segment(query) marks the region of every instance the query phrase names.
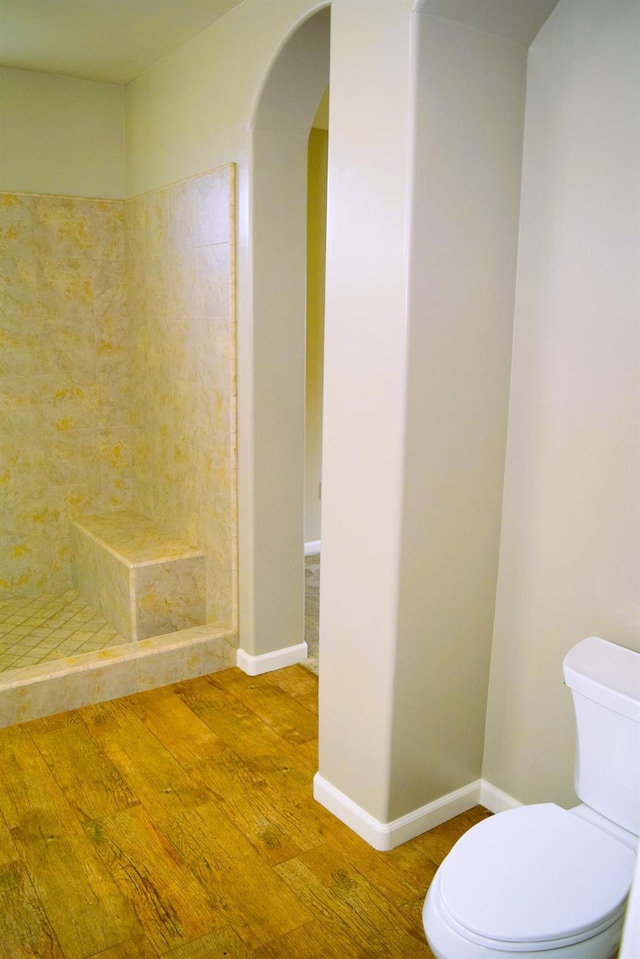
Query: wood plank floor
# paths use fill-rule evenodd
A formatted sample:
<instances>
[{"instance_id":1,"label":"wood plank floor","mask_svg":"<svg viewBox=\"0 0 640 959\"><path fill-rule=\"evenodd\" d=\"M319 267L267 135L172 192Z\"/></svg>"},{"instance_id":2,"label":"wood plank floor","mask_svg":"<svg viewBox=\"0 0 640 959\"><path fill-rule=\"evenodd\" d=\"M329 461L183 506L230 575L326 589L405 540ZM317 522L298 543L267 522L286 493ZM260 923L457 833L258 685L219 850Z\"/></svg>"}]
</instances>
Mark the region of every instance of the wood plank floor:
<instances>
[{"instance_id":1,"label":"wood plank floor","mask_svg":"<svg viewBox=\"0 0 640 959\"><path fill-rule=\"evenodd\" d=\"M312 799L312 778L317 768L317 678L299 665L254 678L236 669L0 730L0 956L4 959L208 959L379 959L431 957L422 932L421 911L425 891L438 865L461 833L488 814L481 806L388 853L377 853Z\"/></svg>"}]
</instances>

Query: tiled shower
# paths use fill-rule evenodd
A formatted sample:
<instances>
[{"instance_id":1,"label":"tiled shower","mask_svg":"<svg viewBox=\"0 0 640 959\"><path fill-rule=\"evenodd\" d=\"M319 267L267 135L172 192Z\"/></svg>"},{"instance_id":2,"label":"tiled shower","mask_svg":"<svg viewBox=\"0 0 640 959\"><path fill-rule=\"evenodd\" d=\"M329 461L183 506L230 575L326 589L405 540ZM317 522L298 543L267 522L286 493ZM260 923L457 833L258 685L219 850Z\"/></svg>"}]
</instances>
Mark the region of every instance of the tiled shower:
<instances>
[{"instance_id":1,"label":"tiled shower","mask_svg":"<svg viewBox=\"0 0 640 959\"><path fill-rule=\"evenodd\" d=\"M84 664L97 675L110 658L104 650L119 647L118 663L174 649L173 659L187 668L183 640L198 647L196 670L203 666L207 634L233 645L237 613L235 417L234 167L228 166L127 201L0 193L0 657L0 680L7 689L38 680L38 664L62 661L77 674ZM136 650L115 632L110 619L74 591L69 524L81 516L136 510L169 535L204 553L206 576L204 621L174 635L144 640ZM66 672L47 666L49 676Z\"/></svg>"}]
</instances>

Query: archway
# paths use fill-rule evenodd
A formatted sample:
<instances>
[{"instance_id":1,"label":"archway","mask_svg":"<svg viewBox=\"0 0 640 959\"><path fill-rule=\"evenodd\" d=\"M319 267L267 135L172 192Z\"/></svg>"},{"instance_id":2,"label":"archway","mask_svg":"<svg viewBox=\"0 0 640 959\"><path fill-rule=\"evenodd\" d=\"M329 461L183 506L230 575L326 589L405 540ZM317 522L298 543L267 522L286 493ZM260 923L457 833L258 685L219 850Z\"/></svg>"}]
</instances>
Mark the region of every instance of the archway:
<instances>
[{"instance_id":1,"label":"archway","mask_svg":"<svg viewBox=\"0 0 640 959\"><path fill-rule=\"evenodd\" d=\"M304 659L304 569L302 561L304 474L305 258L308 136L318 105L329 81L329 8L324 6L301 24L279 52L271 68L257 104L252 132L247 214L249 247L246 251L250 276L249 302L244 305L248 335L238 337L239 410L238 461L239 477L239 616L240 646L237 664L253 675Z\"/></svg>"}]
</instances>

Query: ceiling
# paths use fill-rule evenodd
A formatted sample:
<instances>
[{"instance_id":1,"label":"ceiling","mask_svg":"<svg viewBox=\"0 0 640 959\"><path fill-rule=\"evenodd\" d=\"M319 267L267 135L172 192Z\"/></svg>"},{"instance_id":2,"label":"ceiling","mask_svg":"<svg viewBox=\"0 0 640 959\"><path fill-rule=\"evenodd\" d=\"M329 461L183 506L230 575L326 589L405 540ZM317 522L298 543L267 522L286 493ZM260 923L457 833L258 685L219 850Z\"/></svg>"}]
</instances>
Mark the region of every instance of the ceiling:
<instances>
[{"instance_id":1,"label":"ceiling","mask_svg":"<svg viewBox=\"0 0 640 959\"><path fill-rule=\"evenodd\" d=\"M11 67L125 85L150 66L239 5L244 0L0 0L0 66ZM528 46L556 4L558 0L423 0L425 11L454 20Z\"/></svg>"},{"instance_id":2,"label":"ceiling","mask_svg":"<svg viewBox=\"0 0 640 959\"><path fill-rule=\"evenodd\" d=\"M0 0L0 65L125 85L150 66L240 4L243 0Z\"/></svg>"}]
</instances>

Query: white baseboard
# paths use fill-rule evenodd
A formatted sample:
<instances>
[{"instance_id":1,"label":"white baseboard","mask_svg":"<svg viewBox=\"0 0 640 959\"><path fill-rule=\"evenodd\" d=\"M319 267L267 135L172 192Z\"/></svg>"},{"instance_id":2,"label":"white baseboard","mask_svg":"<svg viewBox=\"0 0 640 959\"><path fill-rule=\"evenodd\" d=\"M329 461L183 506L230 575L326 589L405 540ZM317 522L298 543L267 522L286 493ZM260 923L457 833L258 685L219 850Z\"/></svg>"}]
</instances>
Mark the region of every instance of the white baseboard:
<instances>
[{"instance_id":1,"label":"white baseboard","mask_svg":"<svg viewBox=\"0 0 640 959\"><path fill-rule=\"evenodd\" d=\"M238 648L236 660L237 666L250 676L255 676L289 666L304 661L307 657L307 642L302 643L259 655L252 655Z\"/></svg>"},{"instance_id":2,"label":"white baseboard","mask_svg":"<svg viewBox=\"0 0 640 959\"><path fill-rule=\"evenodd\" d=\"M493 813L498 813L521 806L522 803L491 784L484 780L480 780L480 793L478 802Z\"/></svg>"},{"instance_id":3,"label":"white baseboard","mask_svg":"<svg viewBox=\"0 0 640 959\"><path fill-rule=\"evenodd\" d=\"M306 556L320 554L321 550L321 543L320 539L315 541L311 541L304 544L304 555Z\"/></svg>"},{"instance_id":4,"label":"white baseboard","mask_svg":"<svg viewBox=\"0 0 640 959\"><path fill-rule=\"evenodd\" d=\"M352 800L317 773L314 778L314 798L378 851L388 851L471 808L479 803L480 787L480 780L441 798L389 823L380 822L356 804Z\"/></svg>"},{"instance_id":5,"label":"white baseboard","mask_svg":"<svg viewBox=\"0 0 640 959\"><path fill-rule=\"evenodd\" d=\"M521 805L518 801L483 780L476 781L389 823L382 823L368 813L316 772L313 783L314 798L374 848L379 851L388 851L479 804L483 805L492 812L500 812Z\"/></svg>"}]
</instances>

